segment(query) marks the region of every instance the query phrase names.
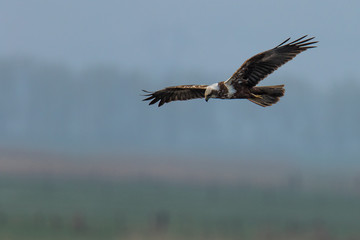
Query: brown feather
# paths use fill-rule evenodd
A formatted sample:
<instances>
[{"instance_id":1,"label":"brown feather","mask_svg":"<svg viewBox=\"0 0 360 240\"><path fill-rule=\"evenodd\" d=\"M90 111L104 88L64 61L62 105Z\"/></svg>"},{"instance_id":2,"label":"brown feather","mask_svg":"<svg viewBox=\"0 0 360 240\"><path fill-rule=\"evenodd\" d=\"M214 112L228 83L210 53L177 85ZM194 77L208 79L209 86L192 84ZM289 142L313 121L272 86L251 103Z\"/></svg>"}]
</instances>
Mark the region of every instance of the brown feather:
<instances>
[{"instance_id":1,"label":"brown feather","mask_svg":"<svg viewBox=\"0 0 360 240\"><path fill-rule=\"evenodd\" d=\"M263 107L271 106L273 104L277 103L282 96L283 96L285 91L284 86L285 85L277 85L273 86L267 86L255 87L250 90L254 94L252 98L248 98L248 100L259 105Z\"/></svg>"},{"instance_id":2,"label":"brown feather","mask_svg":"<svg viewBox=\"0 0 360 240\"><path fill-rule=\"evenodd\" d=\"M150 101L149 105L155 104L155 103L159 102L158 106L160 107L164 104L172 101L176 101L180 100L180 101L192 99L197 98L204 98L204 96L207 85L180 85L182 86L178 86L168 87L163 89L155 92L150 92L143 90L144 92L149 93L144 96L149 96L146 98L142 100L145 101Z\"/></svg>"},{"instance_id":3,"label":"brown feather","mask_svg":"<svg viewBox=\"0 0 360 240\"><path fill-rule=\"evenodd\" d=\"M252 87L258 84L258 82L262 80L278 68L295 57L298 54L310 48L314 48L313 44L317 43L317 41L308 42L315 38L313 37L302 40L308 36L304 36L285 45L284 44L291 38L289 38L276 47L267 51L258 54L245 61L241 67L225 82L228 84L237 85L240 83L245 86Z\"/></svg>"}]
</instances>

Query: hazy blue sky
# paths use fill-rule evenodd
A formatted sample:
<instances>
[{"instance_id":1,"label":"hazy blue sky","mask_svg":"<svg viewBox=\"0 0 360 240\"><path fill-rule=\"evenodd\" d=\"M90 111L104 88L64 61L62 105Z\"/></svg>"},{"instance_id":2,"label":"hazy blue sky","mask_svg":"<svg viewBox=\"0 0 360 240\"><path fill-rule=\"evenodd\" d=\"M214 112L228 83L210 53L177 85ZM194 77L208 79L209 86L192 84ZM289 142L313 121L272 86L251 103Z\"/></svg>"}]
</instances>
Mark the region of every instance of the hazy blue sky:
<instances>
[{"instance_id":1,"label":"hazy blue sky","mask_svg":"<svg viewBox=\"0 0 360 240\"><path fill-rule=\"evenodd\" d=\"M360 75L359 61L360 49L358 45L360 38L359 24L360 20L360 1L307 1L296 2L284 0L274 1L210 1L206 0L196 1L189 0L175 1L164 0L144 1L96 1L82 0L72 1L26 0L1 0L0 5L0 57L26 57L44 61L60 62L76 67L90 66L96 64L114 65L120 68L133 70L142 69L147 72L165 74L169 72L186 70L213 73L226 78L241 65L243 61L257 52L271 48L288 37L296 38L306 34L317 37L320 42L317 49L302 55L296 59L296 63L289 64L274 76L300 76L322 84L332 84L344 79ZM147 87L153 87L150 82ZM163 83L156 83L156 87Z\"/></svg>"}]
</instances>

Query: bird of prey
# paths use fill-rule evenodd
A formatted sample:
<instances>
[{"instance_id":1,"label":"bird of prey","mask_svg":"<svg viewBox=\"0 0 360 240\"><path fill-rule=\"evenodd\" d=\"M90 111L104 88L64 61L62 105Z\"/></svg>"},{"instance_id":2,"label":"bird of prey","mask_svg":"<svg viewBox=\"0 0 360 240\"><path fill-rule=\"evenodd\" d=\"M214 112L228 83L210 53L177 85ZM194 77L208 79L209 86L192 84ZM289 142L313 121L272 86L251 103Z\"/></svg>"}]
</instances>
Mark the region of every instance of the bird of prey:
<instances>
[{"instance_id":1,"label":"bird of prey","mask_svg":"<svg viewBox=\"0 0 360 240\"><path fill-rule=\"evenodd\" d=\"M159 107L166 103L173 101L194 99L197 98L204 98L207 102L210 98L229 99L247 99L263 107L271 106L280 100L278 99L283 96L285 91L284 85L266 86L255 86L262 80L278 68L295 57L298 54L310 48L314 48L317 41L311 41L315 37L307 38L307 35L289 43L290 37L274 48L260 53L252 57L243 63L241 67L227 80L209 85L184 85L169 87L153 92L143 91L147 93L146 97L143 101L150 101L149 105L154 104L159 101Z\"/></svg>"}]
</instances>

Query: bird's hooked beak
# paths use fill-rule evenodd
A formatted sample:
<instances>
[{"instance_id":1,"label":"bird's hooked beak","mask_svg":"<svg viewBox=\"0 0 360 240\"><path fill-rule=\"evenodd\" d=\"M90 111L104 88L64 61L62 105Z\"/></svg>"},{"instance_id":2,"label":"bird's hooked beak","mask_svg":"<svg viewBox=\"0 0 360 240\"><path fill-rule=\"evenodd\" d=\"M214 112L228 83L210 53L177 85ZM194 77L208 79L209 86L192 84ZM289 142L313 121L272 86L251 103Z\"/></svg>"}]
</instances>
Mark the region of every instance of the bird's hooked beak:
<instances>
[{"instance_id":1,"label":"bird's hooked beak","mask_svg":"<svg viewBox=\"0 0 360 240\"><path fill-rule=\"evenodd\" d=\"M205 95L205 101L208 102L209 98L210 98L208 94L206 97Z\"/></svg>"}]
</instances>

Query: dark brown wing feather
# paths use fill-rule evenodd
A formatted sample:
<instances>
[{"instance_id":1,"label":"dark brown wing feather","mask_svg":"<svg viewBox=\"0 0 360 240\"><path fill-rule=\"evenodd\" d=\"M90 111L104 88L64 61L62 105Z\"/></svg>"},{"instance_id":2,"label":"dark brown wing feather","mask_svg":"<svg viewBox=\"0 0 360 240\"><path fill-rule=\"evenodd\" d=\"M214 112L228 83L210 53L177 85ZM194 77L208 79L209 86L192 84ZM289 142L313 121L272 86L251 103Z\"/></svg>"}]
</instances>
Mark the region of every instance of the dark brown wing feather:
<instances>
[{"instance_id":1,"label":"dark brown wing feather","mask_svg":"<svg viewBox=\"0 0 360 240\"><path fill-rule=\"evenodd\" d=\"M145 95L146 96L150 96L142 100L145 101L152 101L148 104L150 105L155 104L156 102L160 101L158 105L159 107L166 103L173 101L181 100L187 100L197 98L204 98L204 96L207 85L182 85L180 86L168 87L158 91L154 92L150 92L143 90L145 92L150 93Z\"/></svg>"},{"instance_id":2,"label":"dark brown wing feather","mask_svg":"<svg viewBox=\"0 0 360 240\"><path fill-rule=\"evenodd\" d=\"M284 44L289 41L289 38L276 47L267 51L257 54L243 63L243 65L225 82L236 85L240 83L249 87L255 86L260 81L284 64L292 59L298 54L310 48L314 48L313 44L317 43L317 41L310 41L315 38L313 37L302 40L307 37L307 35L285 45Z\"/></svg>"}]
</instances>

